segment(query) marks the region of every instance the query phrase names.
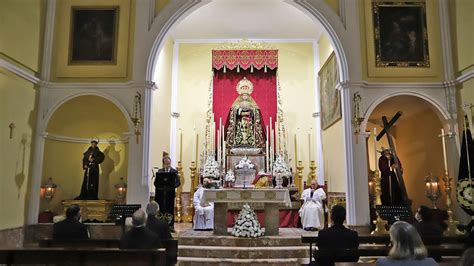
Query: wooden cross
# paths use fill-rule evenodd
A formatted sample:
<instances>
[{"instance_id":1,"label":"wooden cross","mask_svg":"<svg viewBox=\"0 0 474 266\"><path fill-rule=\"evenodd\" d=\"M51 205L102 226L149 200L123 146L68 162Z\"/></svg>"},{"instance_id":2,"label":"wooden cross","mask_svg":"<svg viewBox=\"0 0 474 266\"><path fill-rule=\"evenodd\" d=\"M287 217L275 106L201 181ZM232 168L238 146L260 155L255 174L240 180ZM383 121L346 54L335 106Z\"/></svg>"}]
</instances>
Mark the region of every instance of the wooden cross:
<instances>
[{"instance_id":1,"label":"wooden cross","mask_svg":"<svg viewBox=\"0 0 474 266\"><path fill-rule=\"evenodd\" d=\"M390 131L391 128L400 117L403 114L399 110L392 119L388 121L386 116L382 116L383 125L384 127L382 131L377 135L376 140L378 141L385 135L387 136L388 142L393 155L393 157L395 164L395 168L398 181L401 191L402 195L401 196L407 207L411 207L411 201L408 197L403 177L403 174L401 170L400 165L393 141Z\"/></svg>"},{"instance_id":2,"label":"wooden cross","mask_svg":"<svg viewBox=\"0 0 474 266\"><path fill-rule=\"evenodd\" d=\"M13 137L13 129L15 128L15 124L13 122L9 124L10 131L9 136L10 139L14 138Z\"/></svg>"}]
</instances>

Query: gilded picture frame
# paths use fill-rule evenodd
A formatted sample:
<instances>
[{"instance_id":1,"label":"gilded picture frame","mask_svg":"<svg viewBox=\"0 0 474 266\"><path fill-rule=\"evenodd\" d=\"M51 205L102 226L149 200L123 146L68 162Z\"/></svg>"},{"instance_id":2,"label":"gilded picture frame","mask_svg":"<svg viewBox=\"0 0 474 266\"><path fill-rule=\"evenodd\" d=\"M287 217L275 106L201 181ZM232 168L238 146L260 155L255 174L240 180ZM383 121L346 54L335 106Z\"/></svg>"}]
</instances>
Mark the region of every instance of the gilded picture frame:
<instances>
[{"instance_id":1,"label":"gilded picture frame","mask_svg":"<svg viewBox=\"0 0 474 266\"><path fill-rule=\"evenodd\" d=\"M338 70L336 57L334 51L326 61L318 73L318 77L320 97L321 117L321 126L323 130L328 128L338 121L341 117L341 104L340 93L336 86L339 80Z\"/></svg>"},{"instance_id":2,"label":"gilded picture frame","mask_svg":"<svg viewBox=\"0 0 474 266\"><path fill-rule=\"evenodd\" d=\"M117 60L117 54L119 11L119 6L103 7L105 6L95 7L71 6L71 23L69 43L68 65L84 64L88 65L93 64L116 64Z\"/></svg>"},{"instance_id":3,"label":"gilded picture frame","mask_svg":"<svg viewBox=\"0 0 474 266\"><path fill-rule=\"evenodd\" d=\"M427 24L426 19L426 5L424 1L410 2L394 1L396 2L384 2L374 1L372 4L372 9L374 28L375 55L376 67L430 67Z\"/></svg>"}]
</instances>

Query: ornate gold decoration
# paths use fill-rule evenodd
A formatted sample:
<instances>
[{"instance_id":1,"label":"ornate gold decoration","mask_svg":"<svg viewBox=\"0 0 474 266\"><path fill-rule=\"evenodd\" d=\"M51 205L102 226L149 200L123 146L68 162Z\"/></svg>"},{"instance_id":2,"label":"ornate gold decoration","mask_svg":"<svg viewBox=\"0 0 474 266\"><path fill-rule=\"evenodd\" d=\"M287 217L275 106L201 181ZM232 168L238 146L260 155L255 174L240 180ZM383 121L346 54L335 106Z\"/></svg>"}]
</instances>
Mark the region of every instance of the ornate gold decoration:
<instances>
[{"instance_id":1,"label":"ornate gold decoration","mask_svg":"<svg viewBox=\"0 0 474 266\"><path fill-rule=\"evenodd\" d=\"M176 198L175 210L175 222L180 223L183 221L182 216L182 209L181 198L181 194L178 194Z\"/></svg>"},{"instance_id":2,"label":"ornate gold decoration","mask_svg":"<svg viewBox=\"0 0 474 266\"><path fill-rule=\"evenodd\" d=\"M141 109L141 95L138 91L134 98L133 115L131 119L133 123L135 128L136 142L138 145L139 141L139 137L141 134L140 127L142 120Z\"/></svg>"},{"instance_id":3,"label":"ornate gold decoration","mask_svg":"<svg viewBox=\"0 0 474 266\"><path fill-rule=\"evenodd\" d=\"M195 160L191 162L190 171L191 171L190 175L191 181L190 194L190 198L189 203L187 209L187 213L184 217L183 215L183 221L186 222L192 222L193 216L193 208L194 210L192 199L193 201L194 195L194 190L197 185L195 187L195 182L197 175L197 171L196 173L197 168Z\"/></svg>"},{"instance_id":4,"label":"ornate gold decoration","mask_svg":"<svg viewBox=\"0 0 474 266\"><path fill-rule=\"evenodd\" d=\"M308 175L307 184L310 184L311 182L311 180L315 180L316 178L316 168L317 168L314 160L311 160L310 163L310 167L309 165L310 171Z\"/></svg>"},{"instance_id":5,"label":"ornate gold decoration","mask_svg":"<svg viewBox=\"0 0 474 266\"><path fill-rule=\"evenodd\" d=\"M103 222L106 222L109 213L112 205L115 203L109 200L63 200L62 203L64 211L65 213L69 206L75 204L79 205L81 209L81 213L83 220L95 220Z\"/></svg>"},{"instance_id":6,"label":"ornate gold decoration","mask_svg":"<svg viewBox=\"0 0 474 266\"><path fill-rule=\"evenodd\" d=\"M362 100L360 95L359 92L355 92L353 96L353 118L352 122L354 126L354 134L357 135L360 133L360 126L364 119L364 117L361 117L360 114L360 104ZM356 138L356 142L358 139L359 138Z\"/></svg>"},{"instance_id":7,"label":"ornate gold decoration","mask_svg":"<svg viewBox=\"0 0 474 266\"><path fill-rule=\"evenodd\" d=\"M297 180L296 184L299 192L301 193L301 187L303 176L303 171L304 167L302 161L300 160L298 160L296 168L297 170L296 174L297 178Z\"/></svg>"},{"instance_id":8,"label":"ornate gold decoration","mask_svg":"<svg viewBox=\"0 0 474 266\"><path fill-rule=\"evenodd\" d=\"M376 212L376 219L373 223L375 224L375 230L370 233L373 235L385 235L389 233L386 229L387 221L381 219L378 212ZM375 170L374 174L375 188L375 205L382 205L381 198L381 177L379 171L380 170Z\"/></svg>"},{"instance_id":9,"label":"ornate gold decoration","mask_svg":"<svg viewBox=\"0 0 474 266\"><path fill-rule=\"evenodd\" d=\"M453 215L452 207L451 192L451 183L453 179L453 178L449 176L448 170L446 168L445 172L445 176L443 177L443 181L445 185L446 201L447 211L448 215L448 219L447 224L448 226L444 234L448 236L455 235L459 235L464 234L458 230L456 226L460 223L458 221L454 220Z\"/></svg>"},{"instance_id":10,"label":"ornate gold decoration","mask_svg":"<svg viewBox=\"0 0 474 266\"><path fill-rule=\"evenodd\" d=\"M236 89L239 94L239 95L244 94L248 94L250 95L253 91L253 83L250 81L245 77L239 81L236 87Z\"/></svg>"},{"instance_id":11,"label":"ornate gold decoration","mask_svg":"<svg viewBox=\"0 0 474 266\"><path fill-rule=\"evenodd\" d=\"M272 47L265 43L252 41L247 39L243 39L237 42L230 42L223 44L214 50L272 50L276 49Z\"/></svg>"}]
</instances>

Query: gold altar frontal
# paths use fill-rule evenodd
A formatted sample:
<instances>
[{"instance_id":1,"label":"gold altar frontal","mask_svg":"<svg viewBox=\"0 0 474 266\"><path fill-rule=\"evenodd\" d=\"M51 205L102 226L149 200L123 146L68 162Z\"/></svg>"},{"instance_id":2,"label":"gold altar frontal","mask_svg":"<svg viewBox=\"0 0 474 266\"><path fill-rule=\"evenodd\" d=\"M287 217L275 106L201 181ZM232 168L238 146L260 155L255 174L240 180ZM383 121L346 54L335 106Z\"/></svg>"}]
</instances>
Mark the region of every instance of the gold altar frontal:
<instances>
[{"instance_id":1,"label":"gold altar frontal","mask_svg":"<svg viewBox=\"0 0 474 266\"><path fill-rule=\"evenodd\" d=\"M102 222L106 222L107 218L113 204L115 204L115 201L109 200L63 200L62 203L65 212L68 207L74 204L80 205L81 211L81 215L83 220L92 220L90 221L96 220Z\"/></svg>"}]
</instances>

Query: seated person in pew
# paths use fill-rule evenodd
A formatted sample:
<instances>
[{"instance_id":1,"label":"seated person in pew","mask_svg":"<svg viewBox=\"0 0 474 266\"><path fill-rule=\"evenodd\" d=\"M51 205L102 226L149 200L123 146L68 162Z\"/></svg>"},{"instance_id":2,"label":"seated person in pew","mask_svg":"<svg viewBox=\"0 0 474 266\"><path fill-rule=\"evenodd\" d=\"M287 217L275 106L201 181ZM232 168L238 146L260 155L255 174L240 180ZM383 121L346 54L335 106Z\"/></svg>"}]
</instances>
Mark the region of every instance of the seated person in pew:
<instances>
[{"instance_id":1,"label":"seated person in pew","mask_svg":"<svg viewBox=\"0 0 474 266\"><path fill-rule=\"evenodd\" d=\"M159 248L160 244L159 238L156 234L151 231L145 226L147 218L146 213L140 209L135 211L132 217L132 221L133 227L127 232L123 234L120 240L119 249L148 249Z\"/></svg>"},{"instance_id":2,"label":"seated person in pew","mask_svg":"<svg viewBox=\"0 0 474 266\"><path fill-rule=\"evenodd\" d=\"M438 265L436 261L432 258L427 258L427 250L421 239L421 238L416 229L410 224L404 221L398 221L391 226L389 230L392 247L389 252L389 256L387 257L378 259L376 263L377 266L396 266L401 265L412 266L410 265L419 266L427 266Z\"/></svg>"},{"instance_id":3,"label":"seated person in pew","mask_svg":"<svg viewBox=\"0 0 474 266\"><path fill-rule=\"evenodd\" d=\"M151 201L151 202L147 204L146 212L148 217L147 216L146 226L147 228L156 234L157 234L159 239L170 239L172 238L169 226L166 222L161 220L156 217L159 211L159 206L157 202L153 201Z\"/></svg>"},{"instance_id":4,"label":"seated person in pew","mask_svg":"<svg viewBox=\"0 0 474 266\"><path fill-rule=\"evenodd\" d=\"M212 187L211 180L207 178L203 178L203 185L199 186L194 195L193 203L195 211L193 219L193 230L213 230L214 222L214 203L202 203L202 197L204 189Z\"/></svg>"},{"instance_id":5,"label":"seated person in pew","mask_svg":"<svg viewBox=\"0 0 474 266\"><path fill-rule=\"evenodd\" d=\"M421 205L415 215L416 222L413 225L416 229L422 238L426 236L435 237L440 237L440 242L443 235L443 229L440 225L433 221L433 213L431 209L425 206ZM441 244L439 243L424 243L427 244Z\"/></svg>"},{"instance_id":6,"label":"seated person in pew","mask_svg":"<svg viewBox=\"0 0 474 266\"><path fill-rule=\"evenodd\" d=\"M344 207L339 205L334 205L331 210L331 218L333 225L329 228L319 231L318 236L317 245L320 250L327 249L357 249L359 245L358 240L358 233L345 227L343 224L345 220L346 216L346 211ZM319 258L315 257L316 265L334 265L334 261L347 262L357 262L359 258L358 256L344 256L342 253L340 257L332 258Z\"/></svg>"},{"instance_id":7,"label":"seated person in pew","mask_svg":"<svg viewBox=\"0 0 474 266\"><path fill-rule=\"evenodd\" d=\"M463 266L470 266L474 265L474 248L469 248L467 249L466 249L461 257L460 264L458 265Z\"/></svg>"},{"instance_id":8,"label":"seated person in pew","mask_svg":"<svg viewBox=\"0 0 474 266\"><path fill-rule=\"evenodd\" d=\"M323 200L326 199L326 195L323 189L318 187L317 180L312 180L310 188L305 189L302 193L301 200L303 200L303 204L299 210L299 214L301 218L301 222L304 230L309 231L314 231L324 228L324 213Z\"/></svg>"},{"instance_id":9,"label":"seated person in pew","mask_svg":"<svg viewBox=\"0 0 474 266\"><path fill-rule=\"evenodd\" d=\"M66 219L56 223L53 226L53 239L88 239L90 236L87 226L80 222L81 215L80 212L80 205L73 204L67 208L66 213Z\"/></svg>"}]
</instances>

